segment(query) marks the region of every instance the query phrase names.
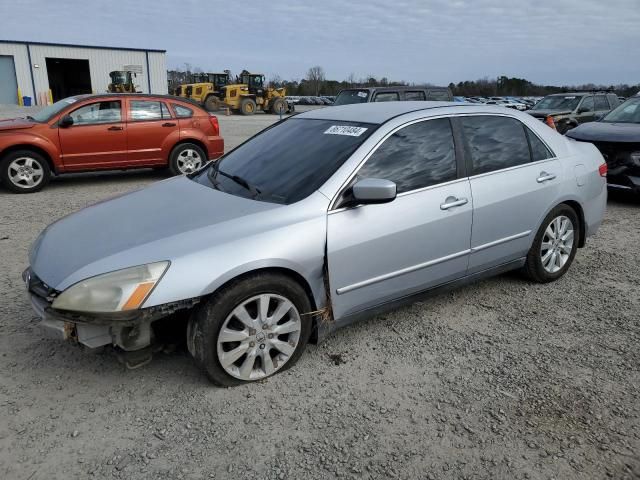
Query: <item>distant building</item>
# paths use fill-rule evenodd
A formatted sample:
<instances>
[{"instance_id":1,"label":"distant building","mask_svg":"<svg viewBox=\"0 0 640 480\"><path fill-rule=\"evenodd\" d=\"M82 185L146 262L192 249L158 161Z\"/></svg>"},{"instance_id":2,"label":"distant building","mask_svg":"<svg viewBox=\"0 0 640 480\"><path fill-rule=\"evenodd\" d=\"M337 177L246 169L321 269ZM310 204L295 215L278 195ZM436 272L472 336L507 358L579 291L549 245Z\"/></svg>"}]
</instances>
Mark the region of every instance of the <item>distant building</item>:
<instances>
[{"instance_id":1,"label":"distant building","mask_svg":"<svg viewBox=\"0 0 640 480\"><path fill-rule=\"evenodd\" d=\"M30 97L32 105L45 104L50 89L54 101L76 94L106 92L110 81L109 72L119 70L128 70L136 73L134 80L137 90L144 93L167 94L166 50L159 50L62 44L4 40L0 40L0 104L18 104L18 88L22 96Z\"/></svg>"}]
</instances>

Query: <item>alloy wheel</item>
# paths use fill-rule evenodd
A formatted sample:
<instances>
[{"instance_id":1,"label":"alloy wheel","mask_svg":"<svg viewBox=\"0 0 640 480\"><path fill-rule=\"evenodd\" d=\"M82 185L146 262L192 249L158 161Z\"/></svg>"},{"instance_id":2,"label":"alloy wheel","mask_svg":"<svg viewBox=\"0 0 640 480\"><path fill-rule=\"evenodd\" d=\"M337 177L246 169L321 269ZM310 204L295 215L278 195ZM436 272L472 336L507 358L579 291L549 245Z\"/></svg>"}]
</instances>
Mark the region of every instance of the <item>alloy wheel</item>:
<instances>
[{"instance_id":1,"label":"alloy wheel","mask_svg":"<svg viewBox=\"0 0 640 480\"><path fill-rule=\"evenodd\" d=\"M299 312L293 303L285 297L275 294L267 293L252 297L238 305L226 318L218 334L217 347L218 362L230 376L246 381L254 381L271 375L282 368L294 354L300 340L302 326Z\"/></svg>"},{"instance_id":2,"label":"alloy wheel","mask_svg":"<svg viewBox=\"0 0 640 480\"><path fill-rule=\"evenodd\" d=\"M193 149L186 149L178 154L177 161L177 166L180 173L184 174L188 174L192 173L196 171L201 167L203 163L201 155L197 151Z\"/></svg>"},{"instance_id":3,"label":"alloy wheel","mask_svg":"<svg viewBox=\"0 0 640 480\"><path fill-rule=\"evenodd\" d=\"M8 171L8 177L12 184L21 189L28 189L33 188L40 184L44 177L44 169L38 160L30 157L18 157L9 164Z\"/></svg>"},{"instance_id":4,"label":"alloy wheel","mask_svg":"<svg viewBox=\"0 0 640 480\"><path fill-rule=\"evenodd\" d=\"M540 252L541 260L543 268L549 273L556 273L562 269L569 259L574 246L575 235L574 234L574 226L570 218L563 215L553 218L546 229L542 240Z\"/></svg>"}]
</instances>

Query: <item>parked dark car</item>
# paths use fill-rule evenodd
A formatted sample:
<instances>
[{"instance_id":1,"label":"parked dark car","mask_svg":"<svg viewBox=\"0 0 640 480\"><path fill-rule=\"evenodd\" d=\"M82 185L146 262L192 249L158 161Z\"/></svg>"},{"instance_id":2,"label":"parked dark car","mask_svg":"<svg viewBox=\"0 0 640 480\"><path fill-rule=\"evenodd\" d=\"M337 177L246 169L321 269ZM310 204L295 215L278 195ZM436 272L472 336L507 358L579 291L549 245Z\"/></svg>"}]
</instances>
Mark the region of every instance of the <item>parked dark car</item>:
<instances>
[{"instance_id":1,"label":"parked dark car","mask_svg":"<svg viewBox=\"0 0 640 480\"><path fill-rule=\"evenodd\" d=\"M567 136L576 140L593 143L600 150L608 165L607 183L609 187L631 191L640 195L640 97L635 96L612 111L599 121L582 125L568 132Z\"/></svg>"},{"instance_id":2,"label":"parked dark car","mask_svg":"<svg viewBox=\"0 0 640 480\"><path fill-rule=\"evenodd\" d=\"M394 87L368 87L348 89L340 91L333 104L335 106L351 104L375 102L402 101L453 101L453 96L450 90L446 87L417 87L396 86Z\"/></svg>"},{"instance_id":3,"label":"parked dark car","mask_svg":"<svg viewBox=\"0 0 640 480\"><path fill-rule=\"evenodd\" d=\"M583 123L595 121L619 105L619 100L615 94L604 92L575 92L549 95L544 98L531 109L526 112L544 122L548 116L552 118L559 133L563 134Z\"/></svg>"}]
</instances>

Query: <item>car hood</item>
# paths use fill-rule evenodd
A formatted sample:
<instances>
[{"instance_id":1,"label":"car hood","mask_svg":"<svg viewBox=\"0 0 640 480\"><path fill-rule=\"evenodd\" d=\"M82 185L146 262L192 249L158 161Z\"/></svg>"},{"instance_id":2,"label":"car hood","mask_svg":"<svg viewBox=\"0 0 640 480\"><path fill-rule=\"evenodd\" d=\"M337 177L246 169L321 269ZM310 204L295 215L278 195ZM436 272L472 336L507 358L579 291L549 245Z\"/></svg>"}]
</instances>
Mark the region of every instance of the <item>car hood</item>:
<instances>
[{"instance_id":1,"label":"car hood","mask_svg":"<svg viewBox=\"0 0 640 480\"><path fill-rule=\"evenodd\" d=\"M22 118L16 118L12 119L8 119L0 120L0 131L20 129L27 129L32 128L36 124L29 120Z\"/></svg>"},{"instance_id":2,"label":"car hood","mask_svg":"<svg viewBox=\"0 0 640 480\"><path fill-rule=\"evenodd\" d=\"M640 142L640 124L630 123L590 122L581 125L567 132L567 136L578 140L596 142Z\"/></svg>"},{"instance_id":3,"label":"car hood","mask_svg":"<svg viewBox=\"0 0 640 480\"><path fill-rule=\"evenodd\" d=\"M252 217L268 210L286 208L282 205L267 203L230 195L205 186L183 176L155 183L150 186L88 207L67 216L48 226L34 242L29 257L31 268L38 277L49 286L61 290L81 279L122 268L158 261L169 260L194 247L190 237L188 244L179 238L214 228L221 235L232 230L236 234L249 234L248 229L261 227ZM213 242L210 232L207 236L208 245ZM232 228L240 222L242 227Z\"/></svg>"},{"instance_id":4,"label":"car hood","mask_svg":"<svg viewBox=\"0 0 640 480\"><path fill-rule=\"evenodd\" d=\"M547 109L543 110L528 110L525 112L537 118L544 118L550 115L566 115L572 112L569 110L560 110Z\"/></svg>"}]
</instances>

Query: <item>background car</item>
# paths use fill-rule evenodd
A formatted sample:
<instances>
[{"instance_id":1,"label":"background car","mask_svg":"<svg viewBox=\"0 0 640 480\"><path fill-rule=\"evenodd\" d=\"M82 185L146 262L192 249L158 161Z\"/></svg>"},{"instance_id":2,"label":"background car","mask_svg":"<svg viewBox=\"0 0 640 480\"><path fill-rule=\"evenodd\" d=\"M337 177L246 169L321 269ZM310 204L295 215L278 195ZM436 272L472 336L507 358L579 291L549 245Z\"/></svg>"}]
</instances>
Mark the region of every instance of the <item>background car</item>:
<instances>
[{"instance_id":1,"label":"background car","mask_svg":"<svg viewBox=\"0 0 640 480\"><path fill-rule=\"evenodd\" d=\"M341 90L337 96L333 104L335 106L373 102L406 101L453 101L453 96L450 90L446 87L438 87L430 86L426 87L414 86L395 86L391 87L366 87Z\"/></svg>"},{"instance_id":2,"label":"background car","mask_svg":"<svg viewBox=\"0 0 640 480\"><path fill-rule=\"evenodd\" d=\"M194 175L182 176L92 206L50 225L34 242L24 276L35 311L43 318L42 326L62 338L66 335L95 347L110 344L131 352L148 348L153 340L152 322L180 310L192 309L187 334L189 351L214 383L229 386L260 380L294 365L310 339L320 340L335 329L428 294L512 269L523 269L534 282L554 282L567 272L577 251L601 224L606 202L605 163L594 146L568 140L527 115L514 110L448 102L426 104L416 111L416 103L390 102L316 109L290 118L267 129ZM104 226L117 223L121 233L103 242ZM193 205L203 205L207 214L193 214ZM580 163L580 183L576 182L576 163Z\"/></svg>"},{"instance_id":3,"label":"background car","mask_svg":"<svg viewBox=\"0 0 640 480\"><path fill-rule=\"evenodd\" d=\"M173 96L137 94L103 94L74 96L59 101L28 117L0 121L0 178L4 187L15 193L28 193L40 190L49 182L52 173L57 174L102 170L152 167L156 168L167 167L174 175L192 173L209 161L223 155L224 141L220 135L218 119L196 104Z\"/></svg>"},{"instance_id":4,"label":"background car","mask_svg":"<svg viewBox=\"0 0 640 480\"><path fill-rule=\"evenodd\" d=\"M542 121L546 121L548 117L552 119L558 132L563 134L580 124L597 120L619 105L618 97L614 93L600 92L577 92L573 93L553 94L545 97L526 113Z\"/></svg>"},{"instance_id":5,"label":"background car","mask_svg":"<svg viewBox=\"0 0 640 480\"><path fill-rule=\"evenodd\" d=\"M593 143L600 150L608 165L607 183L610 188L625 190L640 195L640 97L632 97L598 121L581 125L567 132L567 136L576 140Z\"/></svg>"}]
</instances>

